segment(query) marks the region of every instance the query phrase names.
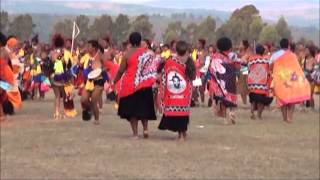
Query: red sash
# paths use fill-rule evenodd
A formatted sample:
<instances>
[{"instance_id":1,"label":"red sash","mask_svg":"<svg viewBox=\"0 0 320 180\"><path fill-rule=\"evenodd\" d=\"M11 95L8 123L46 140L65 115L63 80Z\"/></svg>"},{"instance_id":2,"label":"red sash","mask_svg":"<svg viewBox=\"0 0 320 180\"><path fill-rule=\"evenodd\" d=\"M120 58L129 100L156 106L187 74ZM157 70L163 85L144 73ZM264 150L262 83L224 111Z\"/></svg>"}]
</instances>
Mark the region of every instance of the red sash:
<instances>
[{"instance_id":1,"label":"red sash","mask_svg":"<svg viewBox=\"0 0 320 180\"><path fill-rule=\"evenodd\" d=\"M151 51L146 50L143 48L138 48L131 56L128 60L127 63L127 68L122 78L120 88L119 97L125 97L130 95L141 89L149 87L151 87L154 83L156 79L157 69L157 67L154 60L154 53Z\"/></svg>"},{"instance_id":2,"label":"red sash","mask_svg":"<svg viewBox=\"0 0 320 180\"><path fill-rule=\"evenodd\" d=\"M186 78L185 71L185 65L180 63L175 58L167 59L164 69L164 73L162 77L162 82L160 85L160 94L162 101L163 113L167 116L188 116L190 113L190 102L191 98L192 86L191 82Z\"/></svg>"},{"instance_id":3,"label":"red sash","mask_svg":"<svg viewBox=\"0 0 320 180\"><path fill-rule=\"evenodd\" d=\"M269 93L269 89L271 81L271 77L269 69L269 58L261 56L254 56L249 59L248 68L249 72L247 82L249 91L254 93L268 95Z\"/></svg>"}]
</instances>

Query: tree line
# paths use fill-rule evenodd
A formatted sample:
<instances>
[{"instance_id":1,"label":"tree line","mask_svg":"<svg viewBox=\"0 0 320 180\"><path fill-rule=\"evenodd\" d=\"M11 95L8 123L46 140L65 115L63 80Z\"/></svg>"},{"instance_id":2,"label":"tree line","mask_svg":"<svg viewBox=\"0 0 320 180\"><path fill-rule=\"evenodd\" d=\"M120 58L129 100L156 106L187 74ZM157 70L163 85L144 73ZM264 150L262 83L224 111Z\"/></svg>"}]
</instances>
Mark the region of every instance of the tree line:
<instances>
[{"instance_id":1,"label":"tree line","mask_svg":"<svg viewBox=\"0 0 320 180\"><path fill-rule=\"evenodd\" d=\"M232 39L234 43L238 43L244 40L248 40L249 42L272 43L274 44L278 42L280 38L285 38L292 39L292 34L284 17L281 17L276 24L272 24L264 22L258 9L252 5L248 5L234 11L228 20L218 27L215 18L209 16L197 23L193 22L184 25L181 21L175 21L168 24L165 31L162 34L163 43L168 43L173 40L181 39L194 44L200 38L206 39L208 43L214 43L219 37L226 36ZM152 39L156 36L153 30L153 25L150 21L148 15L141 15L130 19L127 15L121 14L114 18L107 14L102 15L91 20L87 15L80 15L74 18L68 18L58 22L55 24L51 34L58 33L71 38L73 25L73 21L75 21L81 31L78 37L78 39L84 40L110 37L113 43L121 43L127 39L129 32L136 31L140 32L144 38ZM27 39L34 34L35 34L34 29L36 25L33 23L32 18L29 14L24 14L16 16L9 22L9 16L7 12L3 11L0 13L1 23L0 30L5 33L16 36L21 39Z\"/></svg>"}]
</instances>

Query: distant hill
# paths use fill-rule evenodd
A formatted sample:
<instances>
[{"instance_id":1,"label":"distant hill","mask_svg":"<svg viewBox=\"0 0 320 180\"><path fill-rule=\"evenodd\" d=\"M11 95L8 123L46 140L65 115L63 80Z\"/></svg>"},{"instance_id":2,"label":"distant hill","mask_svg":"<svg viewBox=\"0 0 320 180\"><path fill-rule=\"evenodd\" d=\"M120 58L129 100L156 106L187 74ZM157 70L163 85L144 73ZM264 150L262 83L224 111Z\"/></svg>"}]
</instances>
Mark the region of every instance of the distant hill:
<instances>
[{"instance_id":1,"label":"distant hill","mask_svg":"<svg viewBox=\"0 0 320 180\"><path fill-rule=\"evenodd\" d=\"M320 32L319 29L318 29L314 27L290 27L291 31L295 41L297 41L301 39L302 38L304 38L308 40L313 40L316 45L319 46L320 44L320 35L319 37Z\"/></svg>"},{"instance_id":2,"label":"distant hill","mask_svg":"<svg viewBox=\"0 0 320 180\"><path fill-rule=\"evenodd\" d=\"M147 14L150 16L150 20L153 25L157 40L159 40L167 27L168 23L179 20L184 24L192 22L199 23L205 16L211 16L215 18L217 22L217 26L219 26L230 17L231 12L215 10L211 9L165 8L141 5L137 5L102 2L70 1L59 0L55 1L51 0L1 0L1 9L9 12L12 18L13 17L18 14L27 13L31 14L36 25L35 32L39 33L41 39L47 41L55 23L66 18L73 18L80 14L84 14L90 16L91 19L102 14L109 14L114 17L120 13L129 15L131 19L135 16L142 14ZM286 18L291 29L295 40L299 40L302 36L307 39L312 40L319 45L319 20L309 20L297 17ZM264 19L265 22L271 23L275 23L275 20Z\"/></svg>"},{"instance_id":3,"label":"distant hill","mask_svg":"<svg viewBox=\"0 0 320 180\"><path fill-rule=\"evenodd\" d=\"M116 15L120 13L126 14L132 16L143 14L152 15L150 14L170 15L176 13L183 13L192 14L195 16L211 16L225 20L229 17L230 13L223 11L203 9L177 9L154 7L141 5L123 4L104 2L91 2L89 3L73 1L68 2L62 1L51 1L29 0L25 1L21 0L1 0L1 9L13 13L42 13L54 15L76 15L80 14L93 15L100 15L106 13L112 15Z\"/></svg>"},{"instance_id":4,"label":"distant hill","mask_svg":"<svg viewBox=\"0 0 320 180\"><path fill-rule=\"evenodd\" d=\"M122 4L118 3L110 3L110 2L82 0L82 1L71 0L65 1L67 0L1 0L1 10L9 11L9 12L18 14L23 13L35 13L57 15L74 15L83 14L95 16L107 13L111 15L117 15L120 13L126 14L130 16L134 16L142 14L149 14L147 15L156 14L170 16L171 14L180 13L192 14L197 17L202 16L211 16L219 19L223 21L227 19L232 13L228 11L215 10L213 6L212 8L209 7L205 9L201 8L193 8L195 9L176 7L178 8L168 8L158 7L152 6L152 2L147 3L147 5ZM310 26L314 26L319 28L319 17L315 17L320 8L315 7L306 12L301 12L298 10L301 13L306 13L313 18L305 18L297 16L286 16L289 25L294 26L306 27ZM273 21L277 21L274 19L268 19L271 17L268 15L264 15L264 19ZM293 12L288 12L288 14L293 14ZM284 15L287 14L283 11Z\"/></svg>"}]
</instances>

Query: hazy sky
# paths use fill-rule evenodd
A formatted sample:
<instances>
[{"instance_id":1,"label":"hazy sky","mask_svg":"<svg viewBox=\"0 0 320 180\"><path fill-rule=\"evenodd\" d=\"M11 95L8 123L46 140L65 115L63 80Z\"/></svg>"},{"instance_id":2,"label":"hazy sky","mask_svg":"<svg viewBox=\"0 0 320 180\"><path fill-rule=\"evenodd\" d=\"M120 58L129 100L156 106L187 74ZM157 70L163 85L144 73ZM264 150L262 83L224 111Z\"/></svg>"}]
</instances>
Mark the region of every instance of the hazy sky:
<instances>
[{"instance_id":1,"label":"hazy sky","mask_svg":"<svg viewBox=\"0 0 320 180\"><path fill-rule=\"evenodd\" d=\"M303 17L307 19L316 19L319 15L319 0L79 0L82 1L90 1L111 2L137 4L141 4L155 6L159 7L182 8L199 8L214 9L226 11L232 11L245 5L249 4L253 4L259 9L262 16L266 16L272 19L277 19L280 15L291 16L296 16Z\"/></svg>"},{"instance_id":2,"label":"hazy sky","mask_svg":"<svg viewBox=\"0 0 320 180\"><path fill-rule=\"evenodd\" d=\"M223 10L233 10L241 6L248 4L254 4L258 6L262 9L271 10L275 8L279 8L279 6L295 8L299 8L303 9L313 7L319 7L319 0L106 0L112 2L127 3L146 4L165 7L178 7L185 8L183 7L204 8L213 8Z\"/></svg>"},{"instance_id":3,"label":"hazy sky","mask_svg":"<svg viewBox=\"0 0 320 180\"><path fill-rule=\"evenodd\" d=\"M247 4L253 4L260 8L258 9L269 10L275 10L281 8L290 9L288 8L295 9L301 9L303 10L307 8L319 8L319 0L38 0L41 1L64 1L69 2L67 1L80 2L88 2L92 1L97 2L110 2L130 4L140 4L157 6L161 7L184 8L203 8L224 10L231 11L237 8ZM20 0L23 1L29 1L27 0ZM6 1L11 1L9 0L3 0Z\"/></svg>"},{"instance_id":4,"label":"hazy sky","mask_svg":"<svg viewBox=\"0 0 320 180\"><path fill-rule=\"evenodd\" d=\"M213 9L227 11L232 11L245 5L250 4L254 4L260 11L261 15L270 19L277 19L279 16L284 15L288 17L294 17L296 16L311 20L319 18L319 0L38 0L41 1L62 1L67 4L72 2L72 5L76 8L82 9L86 7L90 7L90 1L105 3L112 2L116 3L135 4L147 5L151 6L173 8L200 8ZM10 0L0 0L1 1L6 1L10 2ZM29 0L22 0L25 1Z\"/></svg>"}]
</instances>

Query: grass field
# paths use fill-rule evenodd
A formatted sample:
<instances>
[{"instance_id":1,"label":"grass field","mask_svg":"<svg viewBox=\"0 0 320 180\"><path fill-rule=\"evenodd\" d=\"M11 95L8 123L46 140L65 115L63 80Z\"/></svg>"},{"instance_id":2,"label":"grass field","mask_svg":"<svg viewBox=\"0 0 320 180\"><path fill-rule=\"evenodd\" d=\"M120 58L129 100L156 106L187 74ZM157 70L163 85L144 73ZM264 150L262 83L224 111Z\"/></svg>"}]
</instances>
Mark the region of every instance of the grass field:
<instances>
[{"instance_id":1,"label":"grass field","mask_svg":"<svg viewBox=\"0 0 320 180\"><path fill-rule=\"evenodd\" d=\"M175 141L177 134L166 131L159 131L157 127L159 120L150 123L150 139L131 140L131 128L128 122L119 119L112 104L105 104L102 113L101 123L97 126L90 122L82 122L80 114L74 119L52 120L52 113L53 102L50 94L44 102L31 101L25 102L23 108L1 125L1 179L169 179L292 179L319 179L319 112L297 113L293 124L287 124L282 121L278 110L265 110L263 121L258 120L254 121L249 119L249 109L242 106L237 111L238 120L236 126L224 126L222 120L213 116L210 108L193 108L188 134L188 140L184 142ZM77 108L80 109L79 104L77 99Z\"/></svg>"}]
</instances>

